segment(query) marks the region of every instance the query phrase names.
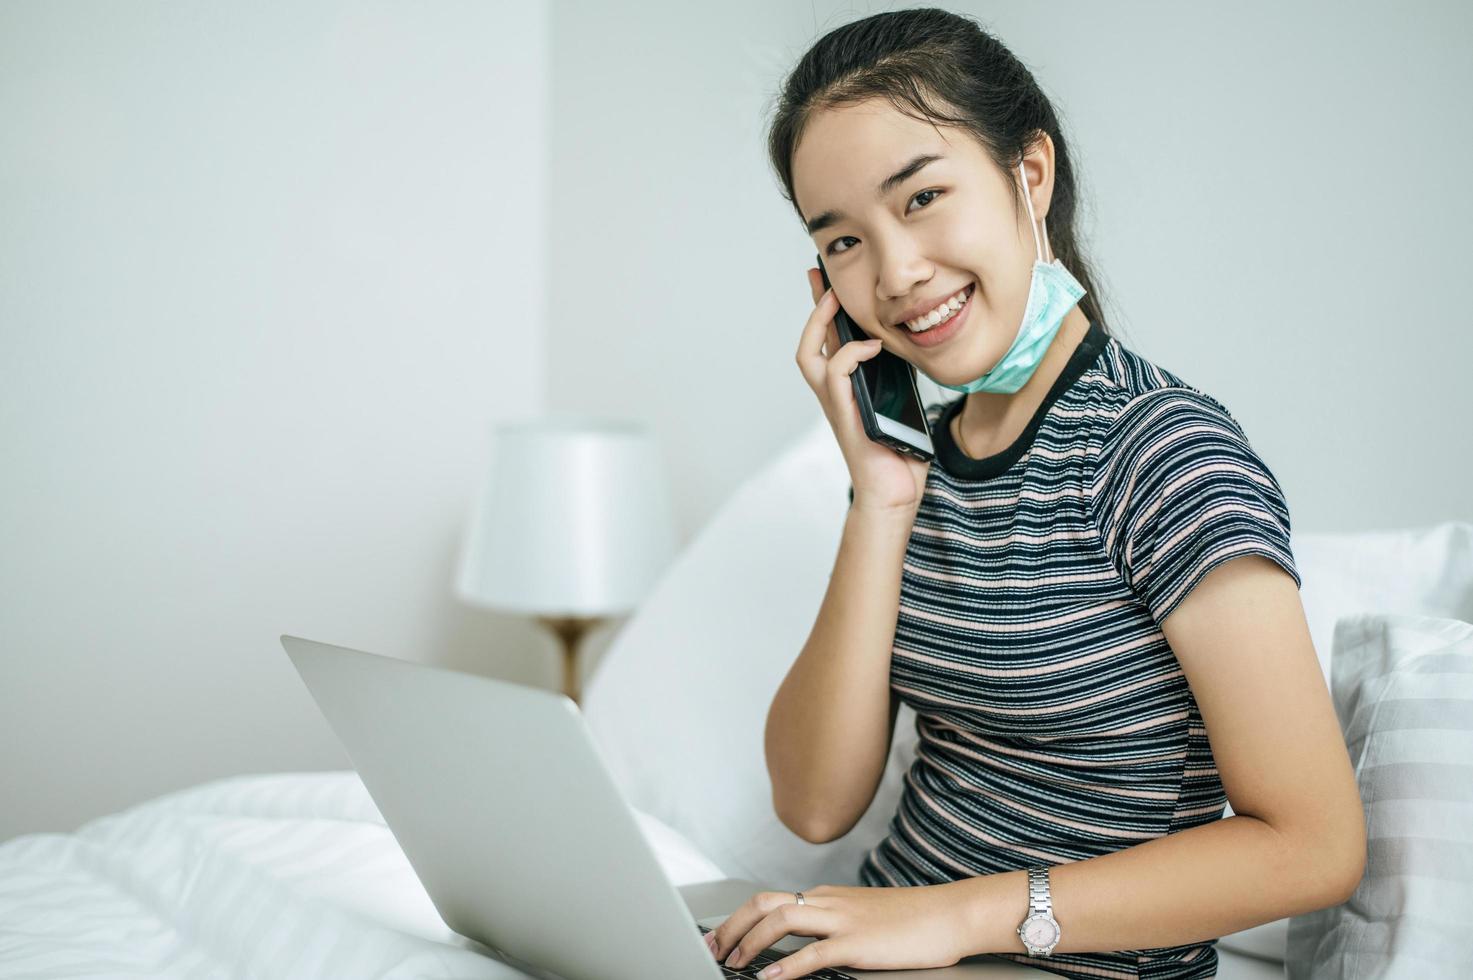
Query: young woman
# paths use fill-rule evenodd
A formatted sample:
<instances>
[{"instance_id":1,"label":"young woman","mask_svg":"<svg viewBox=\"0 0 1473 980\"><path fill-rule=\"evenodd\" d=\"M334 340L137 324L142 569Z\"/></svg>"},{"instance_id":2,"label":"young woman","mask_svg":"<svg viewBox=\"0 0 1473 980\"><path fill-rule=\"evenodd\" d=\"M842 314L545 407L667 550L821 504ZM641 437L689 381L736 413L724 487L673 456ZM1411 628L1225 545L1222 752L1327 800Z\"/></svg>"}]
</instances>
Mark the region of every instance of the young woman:
<instances>
[{"instance_id":1,"label":"young woman","mask_svg":"<svg viewBox=\"0 0 1473 980\"><path fill-rule=\"evenodd\" d=\"M805 54L787 80L769 142L773 162L834 287L821 295L818 269L807 271L815 300L795 357L834 431L851 475L850 506L830 584L811 635L772 702L765 739L775 807L788 828L816 844L844 836L869 807L884 769L900 701L914 707L919 743L890 832L864 858L857 886L757 893L710 935L714 956L738 967L788 933L817 939L757 975L798 978L826 966L925 969L992 952L1071 978L1214 977L1216 936L1345 901L1364 872L1365 828L1353 773L1303 615L1282 490L1222 403L1124 346L1109 331L1076 229L1077 177L1055 112L1026 67L973 21L938 9L876 14L832 31ZM923 464L866 438L848 376L882 347L962 397L930 412L937 458ZM875 341L840 345L832 321L839 303Z\"/></svg>"}]
</instances>

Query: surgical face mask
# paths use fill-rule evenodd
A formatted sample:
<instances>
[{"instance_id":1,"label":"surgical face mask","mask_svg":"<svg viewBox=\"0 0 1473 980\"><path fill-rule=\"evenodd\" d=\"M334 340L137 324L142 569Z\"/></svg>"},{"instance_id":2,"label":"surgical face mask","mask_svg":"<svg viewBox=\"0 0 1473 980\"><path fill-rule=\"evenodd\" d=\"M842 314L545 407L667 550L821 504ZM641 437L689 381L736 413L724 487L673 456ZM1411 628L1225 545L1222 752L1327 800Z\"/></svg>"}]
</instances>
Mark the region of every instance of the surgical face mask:
<instances>
[{"instance_id":1,"label":"surgical face mask","mask_svg":"<svg viewBox=\"0 0 1473 980\"><path fill-rule=\"evenodd\" d=\"M1044 222L1044 238L1040 240L1027 186L1026 174L1020 162L1019 170L1023 178L1024 196L1035 238L1037 257L1032 269L1030 287L1020 328L1010 348L996 364L979 378L962 385L945 384L931 378L938 386L968 393L980 391L1010 393L1018 391L1034 373L1067 314L1087 291L1056 258L1049 262L1044 261L1044 244L1047 240L1046 218Z\"/></svg>"}]
</instances>

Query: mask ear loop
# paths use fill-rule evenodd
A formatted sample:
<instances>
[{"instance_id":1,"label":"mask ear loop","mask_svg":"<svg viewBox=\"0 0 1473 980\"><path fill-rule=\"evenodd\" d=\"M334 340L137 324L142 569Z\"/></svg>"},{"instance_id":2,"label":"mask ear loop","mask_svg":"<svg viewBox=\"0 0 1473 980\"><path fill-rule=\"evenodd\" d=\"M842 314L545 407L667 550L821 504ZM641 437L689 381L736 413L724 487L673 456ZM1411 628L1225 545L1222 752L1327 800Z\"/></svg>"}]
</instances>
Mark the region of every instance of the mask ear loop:
<instances>
[{"instance_id":1,"label":"mask ear loop","mask_svg":"<svg viewBox=\"0 0 1473 980\"><path fill-rule=\"evenodd\" d=\"M1052 257L1046 260L1044 256L1044 246L1048 241L1046 218L1042 221L1043 231L1043 237L1040 241L1038 234L1038 222L1034 215L1025 172L1021 161L1018 169L1023 178L1024 196L1030 217L1030 224L1035 236L1037 261L1053 261ZM1048 250L1049 257L1053 255L1050 244Z\"/></svg>"}]
</instances>

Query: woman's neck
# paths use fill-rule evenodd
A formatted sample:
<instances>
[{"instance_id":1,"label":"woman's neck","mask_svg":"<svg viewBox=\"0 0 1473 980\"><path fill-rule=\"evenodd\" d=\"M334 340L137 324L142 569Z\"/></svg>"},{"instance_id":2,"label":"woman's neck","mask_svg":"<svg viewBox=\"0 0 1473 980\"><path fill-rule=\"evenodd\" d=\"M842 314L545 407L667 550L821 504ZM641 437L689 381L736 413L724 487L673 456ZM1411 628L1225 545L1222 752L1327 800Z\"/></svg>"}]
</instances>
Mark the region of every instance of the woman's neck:
<instances>
[{"instance_id":1,"label":"woman's neck","mask_svg":"<svg viewBox=\"0 0 1473 980\"><path fill-rule=\"evenodd\" d=\"M968 394L953 423L958 445L966 455L976 458L992 455L1012 444L1026 427L1069 361L1073 353L1088 331L1089 320L1077 303L1066 316L1035 372L1019 390L1013 393L975 392Z\"/></svg>"}]
</instances>

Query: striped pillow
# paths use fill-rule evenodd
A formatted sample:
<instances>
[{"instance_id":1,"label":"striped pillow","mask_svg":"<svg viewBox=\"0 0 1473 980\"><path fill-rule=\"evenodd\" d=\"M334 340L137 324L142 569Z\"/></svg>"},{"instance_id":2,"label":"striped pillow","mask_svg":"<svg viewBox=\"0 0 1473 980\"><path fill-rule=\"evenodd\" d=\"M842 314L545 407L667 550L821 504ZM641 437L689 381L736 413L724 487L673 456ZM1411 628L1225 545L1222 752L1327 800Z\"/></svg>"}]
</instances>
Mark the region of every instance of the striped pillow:
<instances>
[{"instance_id":1,"label":"striped pillow","mask_svg":"<svg viewBox=\"0 0 1473 980\"><path fill-rule=\"evenodd\" d=\"M1468 937L1473 918L1473 625L1453 619L1363 612L1338 619L1334 629L1331 688L1365 808L1368 840L1366 874L1346 903L1290 919L1287 967L1289 980L1357 977L1394 978L1473 977L1473 946Z\"/></svg>"}]
</instances>

